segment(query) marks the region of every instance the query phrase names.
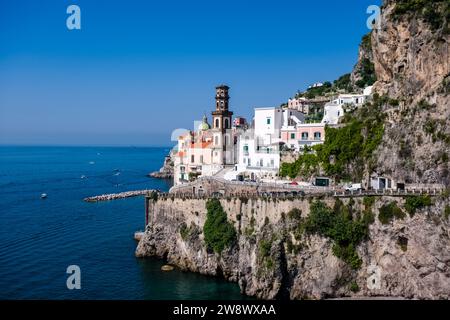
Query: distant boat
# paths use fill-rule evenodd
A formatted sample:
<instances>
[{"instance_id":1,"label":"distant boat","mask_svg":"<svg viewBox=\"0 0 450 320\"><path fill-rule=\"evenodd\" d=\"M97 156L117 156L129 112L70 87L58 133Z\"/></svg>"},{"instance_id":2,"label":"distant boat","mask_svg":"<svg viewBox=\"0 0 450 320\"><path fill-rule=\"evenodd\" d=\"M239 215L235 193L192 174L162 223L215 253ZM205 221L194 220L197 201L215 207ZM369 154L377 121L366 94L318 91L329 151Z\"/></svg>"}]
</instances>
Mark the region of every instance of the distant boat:
<instances>
[{"instance_id":1,"label":"distant boat","mask_svg":"<svg viewBox=\"0 0 450 320\"><path fill-rule=\"evenodd\" d=\"M92 165L96 163L94 161L90 161L90 162L88 163Z\"/></svg>"},{"instance_id":2,"label":"distant boat","mask_svg":"<svg viewBox=\"0 0 450 320\"><path fill-rule=\"evenodd\" d=\"M88 176L83 175L79 178L84 179L88 178L86 177Z\"/></svg>"},{"instance_id":3,"label":"distant boat","mask_svg":"<svg viewBox=\"0 0 450 320\"><path fill-rule=\"evenodd\" d=\"M118 176L122 173L119 172L117 172L113 174L115 175L113 176Z\"/></svg>"},{"instance_id":4,"label":"distant boat","mask_svg":"<svg viewBox=\"0 0 450 320\"><path fill-rule=\"evenodd\" d=\"M47 194L46 193L42 193L41 195L41 199L43 199L47 198Z\"/></svg>"}]
</instances>

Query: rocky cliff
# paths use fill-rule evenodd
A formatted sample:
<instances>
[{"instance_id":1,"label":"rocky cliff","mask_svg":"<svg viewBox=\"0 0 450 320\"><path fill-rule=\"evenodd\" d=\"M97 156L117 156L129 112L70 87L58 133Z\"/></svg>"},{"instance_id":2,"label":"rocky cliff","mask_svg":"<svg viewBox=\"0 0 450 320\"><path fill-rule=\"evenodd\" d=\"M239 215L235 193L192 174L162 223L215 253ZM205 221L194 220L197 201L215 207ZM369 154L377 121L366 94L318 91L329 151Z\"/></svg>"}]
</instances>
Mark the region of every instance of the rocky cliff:
<instances>
[{"instance_id":1,"label":"rocky cliff","mask_svg":"<svg viewBox=\"0 0 450 320\"><path fill-rule=\"evenodd\" d=\"M382 175L388 175L397 180L405 182L450 184L449 162L450 148L450 78L449 33L450 5L448 1L434 1L386 0L382 9L381 29L371 32L371 44L373 55L373 61L377 80L373 90L381 96L386 96L390 105L389 118L385 125L385 132L382 143L377 153L378 157L376 171Z\"/></svg>"},{"instance_id":2,"label":"rocky cliff","mask_svg":"<svg viewBox=\"0 0 450 320\"><path fill-rule=\"evenodd\" d=\"M174 152L173 150L165 157L163 166L161 167L159 171L156 171L149 174L149 176L154 178L161 179L173 179L174 173Z\"/></svg>"},{"instance_id":3,"label":"rocky cliff","mask_svg":"<svg viewBox=\"0 0 450 320\"><path fill-rule=\"evenodd\" d=\"M299 199L282 200L244 199L224 199L220 201L229 221L233 224L237 235L236 241L219 254L207 248L203 231L207 213L204 200L165 197L155 200L149 199L149 224L136 250L137 257L159 256L182 269L214 276L221 276L230 281L239 283L243 293L265 299L289 298L294 299L316 299L347 296L384 296L431 299L436 298L450 299L450 237L448 216L444 215L445 209L443 200L437 197L434 205L417 211L413 217L405 217L382 224L378 217L370 224L368 237L355 249L361 260L360 268L353 268L335 255L333 242L326 237L305 233L299 236L299 225L310 213L311 201ZM403 198L384 197L377 198L371 206L376 218L383 204L395 202L403 209L404 203ZM356 212L367 209L360 197L351 205L356 219ZM336 199L329 198L321 200L330 207L335 205ZM347 205L354 200L344 199L342 204Z\"/></svg>"}]
</instances>

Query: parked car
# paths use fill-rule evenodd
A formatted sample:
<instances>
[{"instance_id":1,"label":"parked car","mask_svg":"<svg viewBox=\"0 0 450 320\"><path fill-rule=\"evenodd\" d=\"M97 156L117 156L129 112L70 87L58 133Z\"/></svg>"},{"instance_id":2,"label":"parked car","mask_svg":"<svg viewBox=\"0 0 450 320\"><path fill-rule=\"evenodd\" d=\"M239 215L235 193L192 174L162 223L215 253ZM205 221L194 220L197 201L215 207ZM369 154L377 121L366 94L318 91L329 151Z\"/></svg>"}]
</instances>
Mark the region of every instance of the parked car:
<instances>
[{"instance_id":1,"label":"parked car","mask_svg":"<svg viewBox=\"0 0 450 320\"><path fill-rule=\"evenodd\" d=\"M293 181L289 184L292 185L297 185L299 184L295 181Z\"/></svg>"},{"instance_id":2,"label":"parked car","mask_svg":"<svg viewBox=\"0 0 450 320\"><path fill-rule=\"evenodd\" d=\"M362 188L361 183L354 183L347 185L345 188L346 191L357 191L362 190Z\"/></svg>"}]
</instances>

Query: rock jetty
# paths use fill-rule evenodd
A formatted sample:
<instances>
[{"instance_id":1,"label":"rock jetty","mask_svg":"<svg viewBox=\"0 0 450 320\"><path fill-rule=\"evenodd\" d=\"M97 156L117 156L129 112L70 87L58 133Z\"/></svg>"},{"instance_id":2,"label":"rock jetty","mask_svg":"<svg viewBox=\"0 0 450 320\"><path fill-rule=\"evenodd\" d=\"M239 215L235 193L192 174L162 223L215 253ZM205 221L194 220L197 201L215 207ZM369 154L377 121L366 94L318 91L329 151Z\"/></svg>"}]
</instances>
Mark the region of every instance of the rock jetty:
<instances>
[{"instance_id":1,"label":"rock jetty","mask_svg":"<svg viewBox=\"0 0 450 320\"><path fill-rule=\"evenodd\" d=\"M138 196L146 195L152 192L160 192L157 190L137 190L133 191L129 191L118 193L111 194L107 194L85 198L84 201L88 202L92 202L107 201L126 198Z\"/></svg>"}]
</instances>

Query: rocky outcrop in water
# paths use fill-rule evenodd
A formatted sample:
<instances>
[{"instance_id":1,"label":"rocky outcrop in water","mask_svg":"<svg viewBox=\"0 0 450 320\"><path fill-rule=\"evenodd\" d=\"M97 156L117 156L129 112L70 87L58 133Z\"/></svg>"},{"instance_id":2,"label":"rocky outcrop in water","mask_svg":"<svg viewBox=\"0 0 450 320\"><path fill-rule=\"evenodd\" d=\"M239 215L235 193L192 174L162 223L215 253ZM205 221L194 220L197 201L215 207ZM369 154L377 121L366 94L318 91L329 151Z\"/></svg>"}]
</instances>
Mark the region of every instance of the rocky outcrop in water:
<instances>
[{"instance_id":1,"label":"rocky outcrop in water","mask_svg":"<svg viewBox=\"0 0 450 320\"><path fill-rule=\"evenodd\" d=\"M172 152L170 154L165 157L163 166L161 167L159 171L153 172L148 175L151 177L161 179L173 179L174 169L174 164Z\"/></svg>"}]
</instances>

